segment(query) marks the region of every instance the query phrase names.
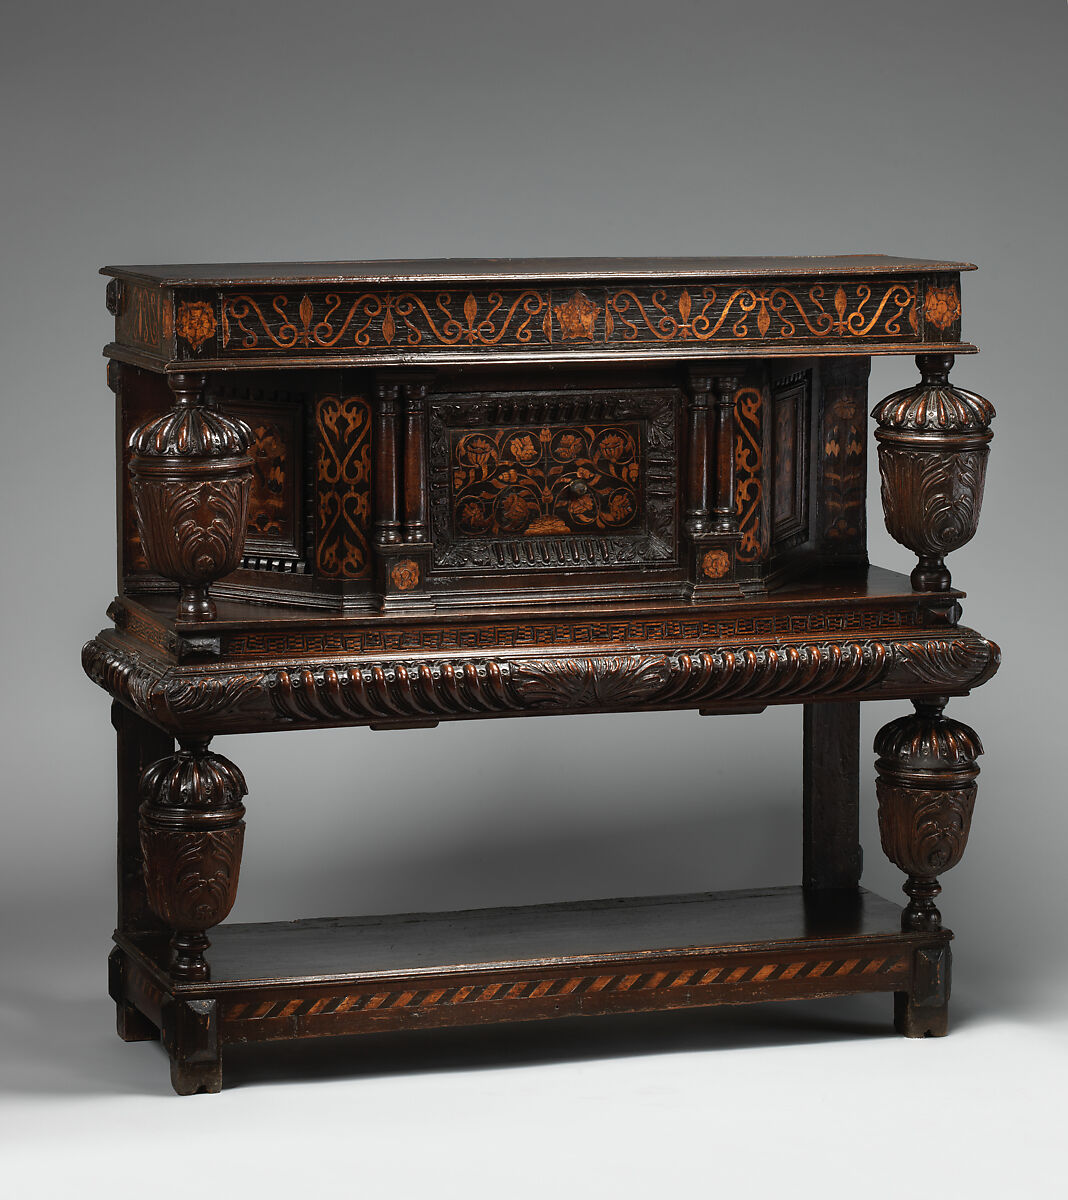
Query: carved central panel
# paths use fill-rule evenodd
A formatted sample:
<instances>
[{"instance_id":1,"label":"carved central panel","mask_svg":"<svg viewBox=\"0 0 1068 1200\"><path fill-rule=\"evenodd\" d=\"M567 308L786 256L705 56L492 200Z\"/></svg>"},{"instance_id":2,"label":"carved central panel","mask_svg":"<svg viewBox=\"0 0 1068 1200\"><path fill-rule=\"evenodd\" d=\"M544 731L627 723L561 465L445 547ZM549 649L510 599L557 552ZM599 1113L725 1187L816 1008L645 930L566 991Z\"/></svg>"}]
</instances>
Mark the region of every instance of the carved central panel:
<instances>
[{"instance_id":1,"label":"carved central panel","mask_svg":"<svg viewBox=\"0 0 1068 1200\"><path fill-rule=\"evenodd\" d=\"M529 568L673 562L675 558L676 394L671 392L632 391L570 394L560 392L440 398L430 404L431 507L436 567Z\"/></svg>"}]
</instances>

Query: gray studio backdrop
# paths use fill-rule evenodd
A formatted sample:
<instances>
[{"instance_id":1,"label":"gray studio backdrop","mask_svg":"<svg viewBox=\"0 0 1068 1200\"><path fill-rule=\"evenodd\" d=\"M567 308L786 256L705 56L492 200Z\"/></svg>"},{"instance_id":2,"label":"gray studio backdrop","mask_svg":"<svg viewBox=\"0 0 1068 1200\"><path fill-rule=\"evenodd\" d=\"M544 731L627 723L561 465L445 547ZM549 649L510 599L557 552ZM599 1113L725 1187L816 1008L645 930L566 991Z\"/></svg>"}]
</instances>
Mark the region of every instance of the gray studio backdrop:
<instances>
[{"instance_id":1,"label":"gray studio backdrop","mask_svg":"<svg viewBox=\"0 0 1068 1200\"><path fill-rule=\"evenodd\" d=\"M5 5L0 88L3 286L0 301L4 548L3 799L0 884L7 1003L35 1011L46 984L86 998L79 1019L109 1021L102 971L112 919L113 749L106 697L81 675L78 649L101 625L113 590L113 415L100 352L110 329L98 267L106 263L468 255L882 252L977 261L981 271L964 279L965 333L984 353L959 362L953 378L998 406L985 510L977 540L950 559L955 580L970 592L964 619L1004 646L1001 675L950 711L976 727L987 746L971 846L947 880L942 911L958 935L956 989L962 1003L1026 1009L1055 1003L1064 954L1062 705L1052 695L1061 667L1064 569L1064 231L1064 3L620 3L294 4L252 3ZM218 740L249 780L248 830L236 920L406 910L794 882L800 874L800 708L750 717L618 716L480 723L406 732L333 731ZM902 880L879 850L870 768L864 786L866 883L894 896ZM914 560L884 534L875 480L870 499L872 560L907 572ZM918 378L910 358L876 360L870 381L873 400ZM907 707L891 702L866 707L865 754L877 727Z\"/></svg>"}]
</instances>

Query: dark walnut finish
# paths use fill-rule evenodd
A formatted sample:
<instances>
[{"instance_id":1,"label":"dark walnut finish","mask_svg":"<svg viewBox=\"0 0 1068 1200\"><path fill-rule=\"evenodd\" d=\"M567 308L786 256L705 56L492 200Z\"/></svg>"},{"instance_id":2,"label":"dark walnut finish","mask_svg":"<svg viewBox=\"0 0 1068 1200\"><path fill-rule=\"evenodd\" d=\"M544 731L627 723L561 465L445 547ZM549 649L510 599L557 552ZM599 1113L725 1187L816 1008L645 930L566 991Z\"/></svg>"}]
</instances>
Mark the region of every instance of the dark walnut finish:
<instances>
[{"instance_id":1,"label":"dark walnut finish","mask_svg":"<svg viewBox=\"0 0 1068 1200\"><path fill-rule=\"evenodd\" d=\"M976 792L978 737L943 709L998 670L998 647L966 626L943 558L976 532L993 407L948 381L954 355L975 351L960 339L960 264L862 256L817 259L522 260L107 268L116 339L105 351L118 417L119 594L108 610L113 624L84 647L84 670L113 697L118 744L118 918L109 979L123 1039L162 1038L180 1094L221 1088L223 1047L238 1042L881 991L894 993L896 1026L909 1036L946 1033L951 941L933 901L965 848ZM445 720L649 710L756 712L771 704L803 705L803 848L801 887L444 914L230 926L244 835L245 778L209 745L215 735L336 726L429 727ZM875 407L884 511L891 534L920 557L911 579L867 565L865 511L869 356L915 354L922 381ZM909 699L916 714L890 722L876 740L880 832L885 852L907 877L905 910L860 889L860 701Z\"/></svg>"}]
</instances>

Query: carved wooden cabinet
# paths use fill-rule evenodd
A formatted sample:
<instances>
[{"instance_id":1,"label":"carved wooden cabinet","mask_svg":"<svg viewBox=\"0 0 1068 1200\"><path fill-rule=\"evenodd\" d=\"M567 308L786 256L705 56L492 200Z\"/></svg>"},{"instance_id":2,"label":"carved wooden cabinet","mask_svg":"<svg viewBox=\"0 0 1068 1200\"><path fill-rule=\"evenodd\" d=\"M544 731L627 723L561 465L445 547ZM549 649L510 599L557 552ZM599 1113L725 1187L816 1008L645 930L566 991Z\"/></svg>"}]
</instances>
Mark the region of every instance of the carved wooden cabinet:
<instances>
[{"instance_id":1,"label":"carved wooden cabinet","mask_svg":"<svg viewBox=\"0 0 1068 1200\"><path fill-rule=\"evenodd\" d=\"M975 352L961 337L960 264L877 257L389 262L106 268L116 338L105 351L117 406L118 588L108 627L84 647L85 672L111 695L118 740L119 909L110 980L123 1039L164 1038L178 1092L218 1091L227 1043L879 991L894 993L897 1028L909 1036L946 1033L951 938L935 905L940 876L962 856L976 793L980 739L943 710L998 669L998 647L964 625L944 557L975 534L994 412L987 400L948 382L955 355ZM209 749L213 735L354 725L386 730L468 718L665 709L738 713L786 703L804 706L803 861L800 887L275 925L222 925L234 902L245 827L246 782L238 766ZM904 910L859 888L859 701L911 700L915 712L886 724L875 742L883 849L907 876ZM869 566L866 553L867 378L872 354L913 354L922 378L874 407L884 512L890 533L918 556L911 578Z\"/></svg>"}]
</instances>

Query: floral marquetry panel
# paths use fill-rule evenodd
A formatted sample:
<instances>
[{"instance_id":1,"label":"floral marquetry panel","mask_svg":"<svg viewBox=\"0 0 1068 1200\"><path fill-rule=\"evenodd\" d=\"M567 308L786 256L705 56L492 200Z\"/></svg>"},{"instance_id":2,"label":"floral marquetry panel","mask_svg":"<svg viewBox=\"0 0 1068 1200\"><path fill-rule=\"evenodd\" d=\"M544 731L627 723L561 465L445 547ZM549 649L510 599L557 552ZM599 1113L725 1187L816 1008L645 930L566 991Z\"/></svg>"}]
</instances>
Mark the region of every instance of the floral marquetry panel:
<instances>
[{"instance_id":1,"label":"floral marquetry panel","mask_svg":"<svg viewBox=\"0 0 1068 1200\"><path fill-rule=\"evenodd\" d=\"M634 390L616 393L527 393L520 397L438 398L430 406L431 509L437 567L533 567L674 562L677 393Z\"/></svg>"},{"instance_id":2,"label":"floral marquetry panel","mask_svg":"<svg viewBox=\"0 0 1068 1200\"><path fill-rule=\"evenodd\" d=\"M296 400L262 403L234 400L224 402L224 410L244 421L253 433L248 452L253 462L253 471L243 565L255 569L270 569L303 572L306 566L302 515L303 504L304 447L302 405Z\"/></svg>"},{"instance_id":3,"label":"floral marquetry panel","mask_svg":"<svg viewBox=\"0 0 1068 1200\"><path fill-rule=\"evenodd\" d=\"M631 528L640 518L641 432L637 422L598 425L519 425L472 432L450 430L453 506L456 529L460 536L555 535Z\"/></svg>"},{"instance_id":4,"label":"floral marquetry panel","mask_svg":"<svg viewBox=\"0 0 1068 1200\"><path fill-rule=\"evenodd\" d=\"M822 399L818 451L821 494L821 527L819 531L825 552L834 556L853 557L864 555L866 542L867 416L866 412L868 360L838 359L825 363L821 368Z\"/></svg>"}]
</instances>

